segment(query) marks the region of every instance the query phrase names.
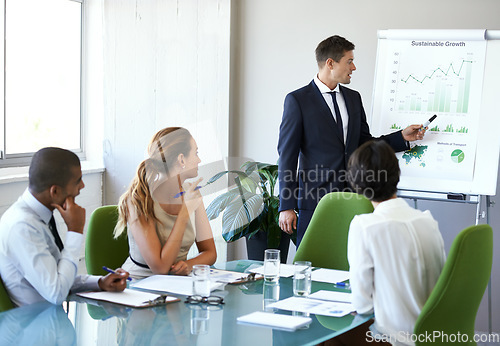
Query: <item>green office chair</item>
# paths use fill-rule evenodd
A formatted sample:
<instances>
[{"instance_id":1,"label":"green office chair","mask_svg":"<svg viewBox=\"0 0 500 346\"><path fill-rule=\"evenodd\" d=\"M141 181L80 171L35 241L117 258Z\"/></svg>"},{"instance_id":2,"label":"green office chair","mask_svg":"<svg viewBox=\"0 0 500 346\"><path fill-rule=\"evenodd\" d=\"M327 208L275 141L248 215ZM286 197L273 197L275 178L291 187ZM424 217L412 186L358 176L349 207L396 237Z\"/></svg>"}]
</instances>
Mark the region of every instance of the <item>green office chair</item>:
<instances>
[{"instance_id":1,"label":"green office chair","mask_svg":"<svg viewBox=\"0 0 500 346\"><path fill-rule=\"evenodd\" d=\"M324 196L318 204L294 258L294 261L310 261L312 266L326 268L342 270L349 270L349 266L347 258L347 248L348 232L350 224L355 215L373 212L374 208L369 200L361 195L349 192L333 192Z\"/></svg>"},{"instance_id":2,"label":"green office chair","mask_svg":"<svg viewBox=\"0 0 500 346\"><path fill-rule=\"evenodd\" d=\"M11 300L9 296L1 278L0 276L0 312L6 311L11 309L15 307Z\"/></svg>"},{"instance_id":3,"label":"green office chair","mask_svg":"<svg viewBox=\"0 0 500 346\"><path fill-rule=\"evenodd\" d=\"M87 230L85 249L85 257L87 272L92 275L105 275L108 273L102 269L103 265L113 269L121 267L127 258L129 253L128 240L125 232L118 238L114 240L113 231L118 219L118 209L116 205L98 207L91 215Z\"/></svg>"},{"instance_id":4,"label":"green office chair","mask_svg":"<svg viewBox=\"0 0 500 346\"><path fill-rule=\"evenodd\" d=\"M460 232L453 242L449 254L439 278L436 284L417 319L414 329L414 334L419 335L427 333L432 335L434 330L448 335L467 334L469 342L462 344L477 345L473 341L475 321L478 309L488 283L491 274L493 250L493 237L492 228L486 224L469 227ZM447 343L440 340L439 345L455 345L456 343ZM421 345L425 342L417 342L416 345Z\"/></svg>"}]
</instances>

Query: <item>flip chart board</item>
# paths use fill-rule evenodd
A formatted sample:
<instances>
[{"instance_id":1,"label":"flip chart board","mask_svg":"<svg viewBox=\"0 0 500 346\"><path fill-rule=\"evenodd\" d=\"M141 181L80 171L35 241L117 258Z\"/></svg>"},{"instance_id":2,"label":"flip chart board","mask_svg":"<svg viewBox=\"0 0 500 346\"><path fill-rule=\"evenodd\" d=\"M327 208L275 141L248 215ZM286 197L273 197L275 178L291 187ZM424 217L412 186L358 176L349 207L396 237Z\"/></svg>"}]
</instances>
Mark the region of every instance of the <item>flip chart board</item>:
<instances>
[{"instance_id":1,"label":"flip chart board","mask_svg":"<svg viewBox=\"0 0 500 346\"><path fill-rule=\"evenodd\" d=\"M411 143L411 150L397 154L400 162L401 178L398 188L404 190L491 195L495 195L498 171L500 142L500 63L500 30L383 30L378 32L378 46L370 131L377 136L402 129L411 124L423 124L434 115L438 117L430 124L424 140Z\"/></svg>"}]
</instances>

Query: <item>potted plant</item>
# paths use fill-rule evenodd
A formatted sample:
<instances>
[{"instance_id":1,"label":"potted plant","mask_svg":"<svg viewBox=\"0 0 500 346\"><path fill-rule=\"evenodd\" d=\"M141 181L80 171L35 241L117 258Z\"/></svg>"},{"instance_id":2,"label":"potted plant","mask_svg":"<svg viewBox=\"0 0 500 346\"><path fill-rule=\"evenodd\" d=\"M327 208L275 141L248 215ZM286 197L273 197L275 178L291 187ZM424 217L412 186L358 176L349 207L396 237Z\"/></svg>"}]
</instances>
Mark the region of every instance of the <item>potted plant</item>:
<instances>
[{"instance_id":1,"label":"potted plant","mask_svg":"<svg viewBox=\"0 0 500 346\"><path fill-rule=\"evenodd\" d=\"M264 250L268 248L279 248L282 254L281 261L286 261L290 237L281 231L278 221L279 217L279 196L274 194L278 177L278 165L272 164L248 161L241 166L244 171L230 170L221 172L209 179L208 183L212 183L227 174L233 175L235 184L226 192L215 198L206 209L209 220L213 220L223 213L222 226L222 235L226 242L232 242L244 236L247 240L247 250L249 259L263 260ZM295 242L295 232L291 239Z\"/></svg>"}]
</instances>

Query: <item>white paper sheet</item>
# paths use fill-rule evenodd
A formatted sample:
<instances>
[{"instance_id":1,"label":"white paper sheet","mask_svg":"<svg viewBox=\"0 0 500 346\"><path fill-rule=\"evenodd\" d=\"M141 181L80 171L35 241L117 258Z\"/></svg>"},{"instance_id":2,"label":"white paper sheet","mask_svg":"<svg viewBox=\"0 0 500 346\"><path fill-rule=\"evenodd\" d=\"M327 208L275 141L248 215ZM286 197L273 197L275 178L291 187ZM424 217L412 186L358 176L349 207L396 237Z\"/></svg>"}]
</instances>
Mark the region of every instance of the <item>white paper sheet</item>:
<instances>
[{"instance_id":1,"label":"white paper sheet","mask_svg":"<svg viewBox=\"0 0 500 346\"><path fill-rule=\"evenodd\" d=\"M352 295L351 293L341 292L322 290L321 290L309 295L308 299L309 298L312 299L316 299L328 301L342 302L347 303L352 303Z\"/></svg>"},{"instance_id":2,"label":"white paper sheet","mask_svg":"<svg viewBox=\"0 0 500 346\"><path fill-rule=\"evenodd\" d=\"M249 273L243 273L239 272L222 270L214 269L210 269L210 279L213 281L224 283L234 283L245 282L247 277ZM262 275L255 275L257 276L253 279L256 280L262 278Z\"/></svg>"},{"instance_id":3,"label":"white paper sheet","mask_svg":"<svg viewBox=\"0 0 500 346\"><path fill-rule=\"evenodd\" d=\"M193 284L192 277L186 276L162 275L155 275L136 282L138 283L131 284L132 288L137 288L154 291L165 292L183 295L193 295ZM224 284L212 281L211 282L210 291L223 288Z\"/></svg>"},{"instance_id":4,"label":"white paper sheet","mask_svg":"<svg viewBox=\"0 0 500 346\"><path fill-rule=\"evenodd\" d=\"M115 303L129 306L138 307L143 307L151 305L147 301L153 300L159 297L160 295L147 292L138 291L136 290L126 289L122 292L109 292L105 291L95 292L81 292L76 294L82 297ZM174 301L179 299L172 296L168 296L166 301Z\"/></svg>"},{"instance_id":5,"label":"white paper sheet","mask_svg":"<svg viewBox=\"0 0 500 346\"><path fill-rule=\"evenodd\" d=\"M291 311L296 311L322 315L336 317L341 317L346 315L355 310L352 304L346 303L325 301L321 300L298 297L291 297L268 305L269 308L274 308Z\"/></svg>"},{"instance_id":6,"label":"white paper sheet","mask_svg":"<svg viewBox=\"0 0 500 346\"><path fill-rule=\"evenodd\" d=\"M290 277L294 275L294 265L286 264L280 264L280 277ZM259 266L259 267L251 269L250 268L250 272L259 274L264 275L264 266Z\"/></svg>"},{"instance_id":7,"label":"white paper sheet","mask_svg":"<svg viewBox=\"0 0 500 346\"><path fill-rule=\"evenodd\" d=\"M294 331L298 328L302 327L311 323L312 319L309 317L299 316L295 316L271 313L258 311L247 315L242 316L237 318L237 322L242 323L255 325L269 327L276 329L284 330L289 331Z\"/></svg>"},{"instance_id":8,"label":"white paper sheet","mask_svg":"<svg viewBox=\"0 0 500 346\"><path fill-rule=\"evenodd\" d=\"M316 281L329 283L333 283L342 282L349 279L349 271L336 270L332 269L320 268L318 269L313 271L311 277L312 281Z\"/></svg>"}]
</instances>

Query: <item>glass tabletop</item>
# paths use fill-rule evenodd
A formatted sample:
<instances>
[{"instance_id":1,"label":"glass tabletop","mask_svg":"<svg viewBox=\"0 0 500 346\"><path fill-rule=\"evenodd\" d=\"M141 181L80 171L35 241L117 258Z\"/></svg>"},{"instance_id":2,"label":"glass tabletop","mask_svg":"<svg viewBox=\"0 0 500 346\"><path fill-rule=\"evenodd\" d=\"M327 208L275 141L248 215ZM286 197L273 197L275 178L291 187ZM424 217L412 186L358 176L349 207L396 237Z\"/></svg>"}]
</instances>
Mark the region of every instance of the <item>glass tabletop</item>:
<instances>
[{"instance_id":1,"label":"glass tabletop","mask_svg":"<svg viewBox=\"0 0 500 346\"><path fill-rule=\"evenodd\" d=\"M16 341L32 338L36 333L37 343L49 344L56 343L52 337L63 334L66 342L60 344L95 345L148 345L153 344L188 345L313 345L331 338L369 320L373 316L348 315L341 318L311 315L312 323L306 328L292 332L276 330L270 328L238 324L236 318L257 311L269 311L266 307L267 303L277 299L282 299L292 296L292 278L280 278L279 284L267 284L262 280L236 285L226 285L224 289L212 293L224 298L225 305L217 306L209 306L205 304L193 305L184 303L184 296L179 296L182 301L152 308L135 309L115 304L85 299L72 295L69 302L64 308L46 303L14 309L0 314L0 344L3 344L2 335L9 341ZM259 262L242 260L227 263L224 269L242 272ZM331 284L312 282L312 292L324 289L342 291ZM273 313L292 314L292 312L278 310Z\"/></svg>"}]
</instances>

